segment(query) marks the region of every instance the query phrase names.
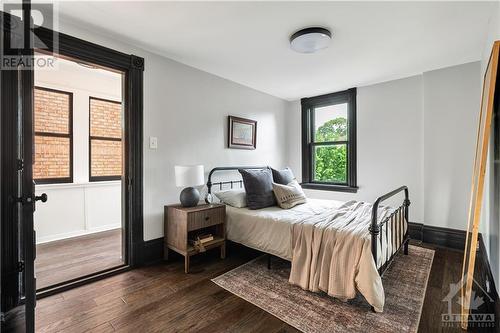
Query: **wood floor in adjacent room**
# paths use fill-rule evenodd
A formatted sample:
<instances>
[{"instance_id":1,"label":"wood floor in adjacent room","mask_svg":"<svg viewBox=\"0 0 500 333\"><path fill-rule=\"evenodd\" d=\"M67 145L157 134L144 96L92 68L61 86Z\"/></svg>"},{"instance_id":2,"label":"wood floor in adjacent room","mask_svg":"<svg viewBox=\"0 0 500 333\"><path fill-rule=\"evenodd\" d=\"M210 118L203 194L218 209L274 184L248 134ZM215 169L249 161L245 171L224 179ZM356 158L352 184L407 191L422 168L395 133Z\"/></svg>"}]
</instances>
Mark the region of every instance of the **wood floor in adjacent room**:
<instances>
[{"instance_id":1,"label":"wood floor in adjacent room","mask_svg":"<svg viewBox=\"0 0 500 333\"><path fill-rule=\"evenodd\" d=\"M82 236L69 238L41 244L37 244L36 251L35 270L37 279L37 289L39 289L83 276L118 266L123 264L122 255L122 229L112 229L114 230L105 231Z\"/></svg>"},{"instance_id":2,"label":"wood floor in adjacent room","mask_svg":"<svg viewBox=\"0 0 500 333\"><path fill-rule=\"evenodd\" d=\"M215 285L209 280L259 255L255 251L229 248L227 260L219 260L217 251L192 257L192 274L184 274L183 262L180 258L172 262L155 265L134 270L81 287L39 300L36 311L36 322L37 332L147 332L297 332L297 330L255 306ZM462 252L436 247L436 250L422 313L419 332L447 332L460 331L441 327L441 314L446 312L446 303L442 301L449 289L449 284L459 280L462 260Z\"/></svg>"}]
</instances>

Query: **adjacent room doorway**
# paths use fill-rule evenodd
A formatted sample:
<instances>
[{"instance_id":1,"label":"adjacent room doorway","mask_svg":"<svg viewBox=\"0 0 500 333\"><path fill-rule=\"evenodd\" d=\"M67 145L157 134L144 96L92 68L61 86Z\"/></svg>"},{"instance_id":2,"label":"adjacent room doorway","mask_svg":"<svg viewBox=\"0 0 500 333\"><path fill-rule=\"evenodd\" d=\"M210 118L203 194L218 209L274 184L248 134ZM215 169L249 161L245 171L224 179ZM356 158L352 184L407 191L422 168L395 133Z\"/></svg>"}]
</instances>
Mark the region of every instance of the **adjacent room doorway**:
<instances>
[{"instance_id":1,"label":"adjacent room doorway","mask_svg":"<svg viewBox=\"0 0 500 333\"><path fill-rule=\"evenodd\" d=\"M123 226L122 212L123 142L124 133L123 118L123 73L78 61L52 56L54 60L54 67L36 67L34 73L34 153L33 175L36 196L46 195L47 201L37 209L34 215L34 226L36 233L36 249L35 272L37 279L37 291L43 291L88 275L125 265L126 241L126 230ZM35 58L43 58L47 55L35 53ZM35 62L45 64L44 60Z\"/></svg>"},{"instance_id":2,"label":"adjacent room doorway","mask_svg":"<svg viewBox=\"0 0 500 333\"><path fill-rule=\"evenodd\" d=\"M41 27L34 30L42 45L34 48L36 57L53 57L54 70L35 68L33 91L34 101L34 131L33 136L34 152L33 177L36 195L40 196L47 195L47 202L34 215L38 257L34 266L41 281L37 283L37 296L42 297L134 267L141 262L143 245L142 168L142 136L143 82L144 59L130 55ZM53 112L59 112L58 121L65 125L55 134L46 128L51 118L44 119L43 105L48 97L60 102ZM50 171L51 162L44 159L44 152L52 153L49 140L54 137L61 141L57 145L56 154L52 155L62 167L55 168L56 173ZM37 131L37 109L42 110L41 115L43 126Z\"/></svg>"}]
</instances>

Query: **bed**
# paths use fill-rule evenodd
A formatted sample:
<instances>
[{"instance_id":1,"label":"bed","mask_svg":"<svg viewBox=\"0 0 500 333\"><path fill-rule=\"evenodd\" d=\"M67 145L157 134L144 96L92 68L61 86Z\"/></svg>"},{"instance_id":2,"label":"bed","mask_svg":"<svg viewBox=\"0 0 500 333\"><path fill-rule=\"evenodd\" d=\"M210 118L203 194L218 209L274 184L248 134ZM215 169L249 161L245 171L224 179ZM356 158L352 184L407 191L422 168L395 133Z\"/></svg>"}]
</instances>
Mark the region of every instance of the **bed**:
<instances>
[{"instance_id":1,"label":"bed","mask_svg":"<svg viewBox=\"0 0 500 333\"><path fill-rule=\"evenodd\" d=\"M271 207L255 210L226 206L226 227L227 239L268 254L268 268L272 255L292 262L290 282L312 291L326 291L329 295L342 299L354 298L356 290L360 292L376 312L382 312L385 297L383 293L381 278L397 253L402 249L408 255L408 209L410 202L407 186L402 186L381 196L372 204L353 201L345 202L332 200L308 199L306 203L286 210L278 207ZM327 274L329 281L318 281L313 285L308 281L301 281L302 266L311 267L311 261L320 260L304 249L317 246L310 242L316 242L311 235L320 231L323 243L333 240L340 244L338 252L329 254L340 258L343 251L346 262L340 262L334 270L341 273L331 274L332 267L327 266ZM208 193L229 188L243 187L242 179L221 179L213 182L214 174L221 174L240 169L262 169L268 167L217 167L210 171L207 184ZM382 202L399 194L404 194L403 202L397 207L384 206ZM353 252L358 253L359 263L343 273L343 267L349 267L346 263ZM324 245L318 253L333 251L329 245ZM354 251L350 246L360 240L359 251ZM350 216L349 223L342 223L340 216ZM310 233L309 239L298 239L306 232ZM327 230L332 236L326 238ZM311 243L299 246L300 242ZM312 272L311 276L320 275ZM321 284L333 286L328 288ZM344 215L337 212L347 212Z\"/></svg>"},{"instance_id":2,"label":"bed","mask_svg":"<svg viewBox=\"0 0 500 333\"><path fill-rule=\"evenodd\" d=\"M226 205L226 214L227 218L226 229L227 238L232 241L246 246L286 260L291 261L292 257L292 244L291 229L293 224L298 222L306 215L318 214L328 209L334 209L339 207L343 203L339 201L330 200L309 199L306 204L299 205L287 210L282 209L278 207L270 207L257 210L251 210L247 208L237 208Z\"/></svg>"}]
</instances>

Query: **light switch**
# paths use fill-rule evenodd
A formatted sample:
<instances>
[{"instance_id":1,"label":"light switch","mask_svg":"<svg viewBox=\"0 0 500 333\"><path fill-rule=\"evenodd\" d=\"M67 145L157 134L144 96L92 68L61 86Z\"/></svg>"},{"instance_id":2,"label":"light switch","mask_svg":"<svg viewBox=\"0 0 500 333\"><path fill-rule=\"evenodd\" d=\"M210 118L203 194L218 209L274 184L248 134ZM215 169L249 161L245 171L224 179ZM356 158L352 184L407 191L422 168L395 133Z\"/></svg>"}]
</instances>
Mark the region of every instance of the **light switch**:
<instances>
[{"instance_id":1,"label":"light switch","mask_svg":"<svg viewBox=\"0 0 500 333\"><path fill-rule=\"evenodd\" d=\"M157 137L150 137L149 140L149 145L150 149L157 149L158 147L158 141Z\"/></svg>"}]
</instances>

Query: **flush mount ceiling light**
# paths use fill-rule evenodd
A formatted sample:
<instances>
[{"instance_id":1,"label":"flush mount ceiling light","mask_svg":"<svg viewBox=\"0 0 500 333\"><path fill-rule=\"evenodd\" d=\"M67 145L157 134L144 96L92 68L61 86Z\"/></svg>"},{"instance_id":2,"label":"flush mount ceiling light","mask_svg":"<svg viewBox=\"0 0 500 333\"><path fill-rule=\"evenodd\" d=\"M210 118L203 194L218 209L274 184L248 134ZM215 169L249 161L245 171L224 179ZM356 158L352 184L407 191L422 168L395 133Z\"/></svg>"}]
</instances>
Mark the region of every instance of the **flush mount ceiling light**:
<instances>
[{"instance_id":1,"label":"flush mount ceiling light","mask_svg":"<svg viewBox=\"0 0 500 333\"><path fill-rule=\"evenodd\" d=\"M329 46L331 39L331 32L325 28L317 27L310 27L298 31L293 34L290 38L290 44L292 49L297 52L302 53L314 53L318 51L326 48Z\"/></svg>"}]
</instances>

